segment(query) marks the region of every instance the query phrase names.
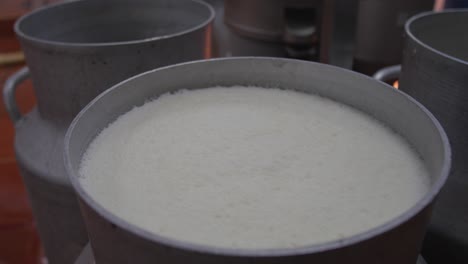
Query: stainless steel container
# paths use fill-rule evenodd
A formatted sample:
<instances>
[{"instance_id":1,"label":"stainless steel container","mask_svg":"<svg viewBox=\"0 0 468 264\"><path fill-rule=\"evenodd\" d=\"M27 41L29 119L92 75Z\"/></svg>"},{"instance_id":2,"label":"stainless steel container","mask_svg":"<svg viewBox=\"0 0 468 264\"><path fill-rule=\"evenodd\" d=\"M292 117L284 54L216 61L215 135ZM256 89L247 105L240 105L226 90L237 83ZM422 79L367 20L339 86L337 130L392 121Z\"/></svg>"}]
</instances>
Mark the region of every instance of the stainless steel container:
<instances>
[{"instance_id":1,"label":"stainless steel container","mask_svg":"<svg viewBox=\"0 0 468 264\"><path fill-rule=\"evenodd\" d=\"M77 193L88 231L96 262L100 264L151 263L158 261L162 263L206 264L289 263L317 263L412 264L416 262L420 247L431 212L432 205L449 172L450 162L450 151L447 137L438 123L427 110L407 95L371 78L336 67L303 61L268 58L232 58L193 62L171 66L142 74L121 83L101 94L79 113L68 130L65 143L66 166L72 183ZM406 138L423 158L432 179L432 186L428 193L410 209L385 224L360 234L333 242L292 249L242 250L218 249L166 238L148 232L112 214L87 193L78 180L78 171L82 156L89 144L99 132L118 117L136 106L140 106L148 100L164 93L181 89L193 89L217 86L250 85L291 89L318 94L349 105L372 115Z\"/></svg>"},{"instance_id":2,"label":"stainless steel container","mask_svg":"<svg viewBox=\"0 0 468 264\"><path fill-rule=\"evenodd\" d=\"M457 264L468 263L468 131L468 68L468 10L462 11L451 11L439 13L428 13L414 17L406 25L407 36L400 80L401 89L417 99L431 111L441 123L447 133L453 149L453 163L452 170L448 183L441 193L440 198L434 210L434 214L423 250L429 262L440 262Z\"/></svg>"},{"instance_id":3,"label":"stainless steel container","mask_svg":"<svg viewBox=\"0 0 468 264\"><path fill-rule=\"evenodd\" d=\"M138 73L162 66L206 57L205 46L210 40L210 28L214 15L213 9L206 4L198 1L144 0L127 1L123 0L82 0L53 5L39 10L22 17L15 25L16 34L20 39L29 69L23 69L9 79L5 86L4 100L16 128L15 149L21 173L25 182L40 236L50 263L64 264L73 262L87 242L87 238L75 195L66 174L63 162L63 141L66 130L75 115L97 95L114 84ZM14 91L17 85L31 75L37 100L37 109L22 117L15 104Z\"/></svg>"},{"instance_id":4,"label":"stainless steel container","mask_svg":"<svg viewBox=\"0 0 468 264\"><path fill-rule=\"evenodd\" d=\"M457 11L447 11L436 13L426 13L412 17L405 26L406 37L402 68L400 76L400 89L417 99L432 112L441 123L448 135L453 149L453 164L450 178L442 192L434 210L434 214L423 247L423 255L429 262L463 264L468 262L468 164L466 160L468 156L468 92L468 33L467 29L468 21L468 9ZM399 68L395 67L381 70L380 78L385 79L389 76L398 76Z\"/></svg>"}]
</instances>

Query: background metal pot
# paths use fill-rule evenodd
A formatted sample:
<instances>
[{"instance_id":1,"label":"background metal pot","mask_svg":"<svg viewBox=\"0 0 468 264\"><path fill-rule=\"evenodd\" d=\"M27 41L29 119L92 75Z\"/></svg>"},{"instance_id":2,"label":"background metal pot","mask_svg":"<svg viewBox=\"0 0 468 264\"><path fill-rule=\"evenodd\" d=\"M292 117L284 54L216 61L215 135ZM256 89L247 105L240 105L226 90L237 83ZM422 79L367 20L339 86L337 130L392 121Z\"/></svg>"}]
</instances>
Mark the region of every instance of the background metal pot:
<instances>
[{"instance_id":1,"label":"background metal pot","mask_svg":"<svg viewBox=\"0 0 468 264\"><path fill-rule=\"evenodd\" d=\"M441 123L448 135L453 149L453 163L452 170L448 183L442 192L434 210L432 221L424 245L423 253L429 263L468 263L468 113L468 23L468 10L462 11L450 11L438 13L428 13L416 16L409 20L406 26L406 41L400 81L401 89L418 100L430 110Z\"/></svg>"},{"instance_id":2,"label":"background metal pot","mask_svg":"<svg viewBox=\"0 0 468 264\"><path fill-rule=\"evenodd\" d=\"M267 58L237 58L233 59L221 59L180 64L145 73L123 82L104 92L83 109L70 126L66 137L65 150L66 167L79 199L96 261L101 264L140 263L153 263L157 260L163 263L245 264L250 263L314 263L415 264L419 253L420 246L431 211L431 205L446 179L449 169L450 157L448 141L441 127L428 111L408 96L368 77L336 67L302 61ZM347 104L372 115L405 137L422 156L430 172L433 186L423 199L406 212L385 224L361 234L329 243L300 248L279 250L239 250L217 249L169 239L152 234L117 217L104 208L84 190L77 178L81 158L88 145L100 131L122 114L165 92L216 86L250 85L298 90L308 93L315 93Z\"/></svg>"},{"instance_id":3,"label":"background metal pot","mask_svg":"<svg viewBox=\"0 0 468 264\"><path fill-rule=\"evenodd\" d=\"M431 263L446 263L463 264L468 263L468 164L466 160L468 156L468 106L466 102L468 98L468 36L466 26L468 22L468 9L456 11L452 10L437 13L429 12L412 17L406 24L405 28L406 36L402 65L384 68L373 76L384 81L400 77L400 89L412 96L428 108L441 123L448 135L452 146L453 154L453 162L451 174L448 183L441 193L440 198L436 205L433 217L423 247L423 256Z\"/></svg>"},{"instance_id":4,"label":"background metal pot","mask_svg":"<svg viewBox=\"0 0 468 264\"><path fill-rule=\"evenodd\" d=\"M328 62L333 28L334 9L333 11L334 0L257 0L253 1L247 0L224 0L224 21L227 26L219 36L223 44L219 53L222 57L227 54L235 56L264 56L285 57ZM224 25L217 25L217 27L224 27Z\"/></svg>"},{"instance_id":5,"label":"background metal pot","mask_svg":"<svg viewBox=\"0 0 468 264\"><path fill-rule=\"evenodd\" d=\"M68 2L47 7L22 17L16 24L15 29L25 53L29 69L23 69L11 78L6 84L4 92L4 100L16 128L15 149L21 173L27 188L33 211L49 263L72 263L88 241L74 192L66 175L63 159L63 141L66 130L75 115L90 101L97 95L114 84L138 73L169 64L205 58L207 54L204 48L210 40L210 26L215 14L211 7L202 2L185 0L174 1L168 0L134 0L130 2L123 0L84 0ZM22 118L16 106L14 94L17 84L31 75L37 100L37 108Z\"/></svg>"},{"instance_id":6,"label":"background metal pot","mask_svg":"<svg viewBox=\"0 0 468 264\"><path fill-rule=\"evenodd\" d=\"M364 74L372 75L378 70L383 67L395 64L401 63L402 57L404 26L407 19L418 13L432 10L434 5L434 0L359 0L354 57L354 62L353 69Z\"/></svg>"}]
</instances>

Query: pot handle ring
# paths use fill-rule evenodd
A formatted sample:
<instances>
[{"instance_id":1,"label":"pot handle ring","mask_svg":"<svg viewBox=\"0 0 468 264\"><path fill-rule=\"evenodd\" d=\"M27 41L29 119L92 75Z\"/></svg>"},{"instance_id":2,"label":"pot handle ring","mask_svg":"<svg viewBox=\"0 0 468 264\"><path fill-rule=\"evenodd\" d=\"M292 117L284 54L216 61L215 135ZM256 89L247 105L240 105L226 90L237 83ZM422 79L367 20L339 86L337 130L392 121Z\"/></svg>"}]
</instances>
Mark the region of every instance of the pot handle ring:
<instances>
[{"instance_id":1,"label":"pot handle ring","mask_svg":"<svg viewBox=\"0 0 468 264\"><path fill-rule=\"evenodd\" d=\"M376 72L373 76L373 78L383 82L394 79L398 79L401 73L401 65L392 65L394 66L389 66L381 69Z\"/></svg>"},{"instance_id":2,"label":"pot handle ring","mask_svg":"<svg viewBox=\"0 0 468 264\"><path fill-rule=\"evenodd\" d=\"M12 123L17 123L21 118L21 114L16 103L15 94L18 85L28 78L29 78L30 74L28 67L24 67L16 72L6 80L3 91L3 97L5 106L10 118L14 122Z\"/></svg>"}]
</instances>

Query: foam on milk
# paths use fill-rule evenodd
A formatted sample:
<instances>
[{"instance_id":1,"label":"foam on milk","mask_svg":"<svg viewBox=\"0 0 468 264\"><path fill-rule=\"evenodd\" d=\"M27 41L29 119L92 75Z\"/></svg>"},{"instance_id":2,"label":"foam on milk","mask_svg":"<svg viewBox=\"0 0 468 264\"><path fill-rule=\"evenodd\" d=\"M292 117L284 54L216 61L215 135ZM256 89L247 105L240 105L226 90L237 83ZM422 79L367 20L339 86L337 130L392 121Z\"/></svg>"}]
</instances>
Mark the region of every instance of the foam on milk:
<instances>
[{"instance_id":1,"label":"foam on milk","mask_svg":"<svg viewBox=\"0 0 468 264\"><path fill-rule=\"evenodd\" d=\"M144 229L169 238L200 244L226 248L260 249L296 247L331 241L360 233L389 221L410 208L428 191L430 184L428 173L419 157L402 138L372 118L352 108L321 97L291 91L253 87L212 88L166 94L123 115L96 137L85 154L80 169L80 180L87 192L112 213Z\"/></svg>"}]
</instances>

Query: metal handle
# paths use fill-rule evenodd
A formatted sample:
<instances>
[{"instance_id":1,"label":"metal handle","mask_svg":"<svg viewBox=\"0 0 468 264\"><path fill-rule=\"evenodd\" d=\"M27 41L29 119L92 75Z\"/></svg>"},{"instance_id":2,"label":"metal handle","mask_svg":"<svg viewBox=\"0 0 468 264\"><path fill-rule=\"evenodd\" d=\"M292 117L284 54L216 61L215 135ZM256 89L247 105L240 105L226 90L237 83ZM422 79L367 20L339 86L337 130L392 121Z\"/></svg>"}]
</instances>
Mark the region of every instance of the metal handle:
<instances>
[{"instance_id":1,"label":"metal handle","mask_svg":"<svg viewBox=\"0 0 468 264\"><path fill-rule=\"evenodd\" d=\"M401 65L393 65L395 66L391 66L383 68L377 71L373 76L373 78L377 79L377 80L385 82L386 81L394 79L398 79L401 73Z\"/></svg>"},{"instance_id":2,"label":"metal handle","mask_svg":"<svg viewBox=\"0 0 468 264\"><path fill-rule=\"evenodd\" d=\"M14 123L18 122L21 118L21 114L17 106L15 98L15 93L18 86L21 83L29 77L29 69L26 67L24 67L18 71L8 78L5 83L3 93L3 97L5 106L8 113L11 119Z\"/></svg>"}]
</instances>

